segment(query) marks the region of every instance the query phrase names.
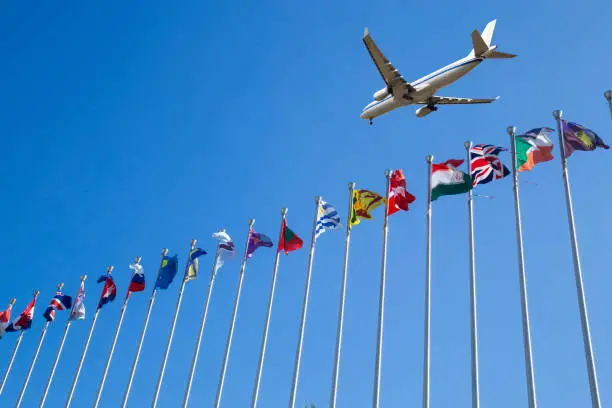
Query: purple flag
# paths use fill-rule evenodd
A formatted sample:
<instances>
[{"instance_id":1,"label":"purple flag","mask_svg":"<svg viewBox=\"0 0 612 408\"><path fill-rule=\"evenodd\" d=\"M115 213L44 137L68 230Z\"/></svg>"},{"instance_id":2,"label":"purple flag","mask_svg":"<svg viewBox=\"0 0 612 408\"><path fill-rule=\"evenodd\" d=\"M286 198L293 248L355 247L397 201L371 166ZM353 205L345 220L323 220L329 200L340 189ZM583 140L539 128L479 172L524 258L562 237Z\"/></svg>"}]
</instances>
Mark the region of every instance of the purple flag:
<instances>
[{"instance_id":1,"label":"purple flag","mask_svg":"<svg viewBox=\"0 0 612 408\"><path fill-rule=\"evenodd\" d=\"M251 229L249 236L247 253L247 257L251 257L255 250L261 246L266 247L272 247L273 243L271 239L264 234L258 233Z\"/></svg>"},{"instance_id":2,"label":"purple flag","mask_svg":"<svg viewBox=\"0 0 612 408\"><path fill-rule=\"evenodd\" d=\"M595 132L576 123L566 121L562 121L563 127L564 145L566 157L569 157L575 150L586 151L592 151L599 147L606 149L610 148Z\"/></svg>"}]
</instances>

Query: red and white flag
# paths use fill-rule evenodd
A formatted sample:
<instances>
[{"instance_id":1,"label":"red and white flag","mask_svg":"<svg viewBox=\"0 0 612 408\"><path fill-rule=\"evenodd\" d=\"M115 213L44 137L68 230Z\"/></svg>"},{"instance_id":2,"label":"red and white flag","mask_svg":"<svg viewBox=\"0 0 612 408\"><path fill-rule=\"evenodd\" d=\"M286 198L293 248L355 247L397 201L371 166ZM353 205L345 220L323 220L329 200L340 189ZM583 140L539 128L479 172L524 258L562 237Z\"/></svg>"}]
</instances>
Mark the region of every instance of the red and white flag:
<instances>
[{"instance_id":1,"label":"red and white flag","mask_svg":"<svg viewBox=\"0 0 612 408\"><path fill-rule=\"evenodd\" d=\"M408 211L408 207L410 203L414 202L416 198L406 190L406 182L403 173L401 169L397 169L392 173L390 181L390 190L388 208L388 215L391 215L400 210Z\"/></svg>"}]
</instances>

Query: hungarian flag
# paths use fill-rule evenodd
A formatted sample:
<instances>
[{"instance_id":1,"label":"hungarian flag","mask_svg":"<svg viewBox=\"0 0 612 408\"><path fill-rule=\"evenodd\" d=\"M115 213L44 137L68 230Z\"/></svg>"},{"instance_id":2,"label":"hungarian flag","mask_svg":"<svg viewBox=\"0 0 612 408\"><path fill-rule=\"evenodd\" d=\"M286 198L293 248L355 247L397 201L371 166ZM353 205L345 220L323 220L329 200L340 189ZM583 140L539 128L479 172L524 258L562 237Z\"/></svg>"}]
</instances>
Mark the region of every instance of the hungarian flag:
<instances>
[{"instance_id":1,"label":"hungarian flag","mask_svg":"<svg viewBox=\"0 0 612 408\"><path fill-rule=\"evenodd\" d=\"M544 127L530 130L523 135L516 136L515 141L516 163L517 171L519 172L531 170L535 164L552 160L553 158L552 154L553 144L548 135L553 129Z\"/></svg>"},{"instance_id":2,"label":"hungarian flag","mask_svg":"<svg viewBox=\"0 0 612 408\"><path fill-rule=\"evenodd\" d=\"M472 189L472 180L470 176L459 170L455 167L462 165L464 161L451 159L443 163L432 165L431 186L431 200L434 201L439 197L445 195L452 195L465 193Z\"/></svg>"},{"instance_id":3,"label":"hungarian flag","mask_svg":"<svg viewBox=\"0 0 612 408\"><path fill-rule=\"evenodd\" d=\"M388 215L391 215L400 210L408 211L408 205L415 201L415 197L406 191L406 182L403 173L401 169L397 169L392 173L390 183L390 190L388 210Z\"/></svg>"},{"instance_id":4,"label":"hungarian flag","mask_svg":"<svg viewBox=\"0 0 612 408\"><path fill-rule=\"evenodd\" d=\"M287 226L286 220L283 218L282 226L279 244L278 248L278 252L284 250L285 254L287 254L292 251L302 248L303 244L303 240L299 237L289 228Z\"/></svg>"}]
</instances>

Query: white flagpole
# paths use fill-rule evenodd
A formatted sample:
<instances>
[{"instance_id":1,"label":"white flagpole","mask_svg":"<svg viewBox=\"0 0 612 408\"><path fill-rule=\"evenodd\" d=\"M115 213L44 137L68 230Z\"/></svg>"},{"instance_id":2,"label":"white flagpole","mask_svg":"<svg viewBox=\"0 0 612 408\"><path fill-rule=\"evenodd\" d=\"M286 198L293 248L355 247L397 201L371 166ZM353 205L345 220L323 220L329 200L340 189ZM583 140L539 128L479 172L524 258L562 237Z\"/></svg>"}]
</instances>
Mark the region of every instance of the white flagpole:
<instances>
[{"instance_id":1,"label":"white flagpole","mask_svg":"<svg viewBox=\"0 0 612 408\"><path fill-rule=\"evenodd\" d=\"M306 280L304 297L297 348L296 353L293 376L292 387L290 397L290 408L295 408L295 404L296 400L299 374L301 361L301 357L307 312L310 288L312 268L315 249L316 237L316 224L318 216L318 213L322 198L320 195L315 198L316 206L311 241L311 246L309 255Z\"/></svg>"},{"instance_id":2,"label":"white flagpole","mask_svg":"<svg viewBox=\"0 0 612 408\"><path fill-rule=\"evenodd\" d=\"M183 407L187 407L189 401L191 389L199 355L199 352L203 335L211 296L217 271L216 268L220 255L220 244L218 241L217 245L216 254L214 259L207 293L198 336L195 348L190 371L183 401ZM222 229L218 232L225 232L225 229Z\"/></svg>"},{"instance_id":3,"label":"white flagpole","mask_svg":"<svg viewBox=\"0 0 612 408\"><path fill-rule=\"evenodd\" d=\"M64 331L52 368L44 391L43 395L39 404L39 408L43 407L45 403L54 375L61 355L70 326L72 322L69 317L66 325ZM81 278L81 282L85 281L87 276L82 274Z\"/></svg>"},{"instance_id":4,"label":"white flagpole","mask_svg":"<svg viewBox=\"0 0 612 408\"><path fill-rule=\"evenodd\" d=\"M282 251L277 250L274 263L271 285L266 316L262 341L258 366L252 400L251 407L256 408L258 400L262 373L267 343L268 333L272 309L276 283L278 266L279 266L280 252ZM282 232L283 222L286 216L287 208L281 208L281 226L279 236L279 243L282 238Z\"/></svg>"},{"instance_id":5,"label":"white flagpole","mask_svg":"<svg viewBox=\"0 0 612 408\"><path fill-rule=\"evenodd\" d=\"M139 358L142 348L148 325L154 302L157 289L157 280L163 265L164 258L169 250L163 247L160 264L149 301L149 303L142 331L140 336L136 353L132 366L122 403L122 408L126 408L137 365L138 365Z\"/></svg>"},{"instance_id":6,"label":"white flagpole","mask_svg":"<svg viewBox=\"0 0 612 408\"><path fill-rule=\"evenodd\" d=\"M34 356L29 368L17 401L16 404L16 408L20 407L26 390L33 370L34 366L36 362L45 337L50 322L48 320L44 325L41 334ZM58 292L63 287L63 283L58 283ZM36 297L38 296L38 291L35 291Z\"/></svg>"},{"instance_id":7,"label":"white flagpole","mask_svg":"<svg viewBox=\"0 0 612 408\"><path fill-rule=\"evenodd\" d=\"M24 333L22 329L17 339L16 343L7 368L0 383L0 395L2 392L4 387L11 370L15 357L20 345ZM13 309L12 308L16 300L12 298L9 303L9 308Z\"/></svg>"},{"instance_id":8,"label":"white flagpole","mask_svg":"<svg viewBox=\"0 0 612 408\"><path fill-rule=\"evenodd\" d=\"M381 269L381 275L379 301L378 323L377 330L377 340L374 381L373 402L373 407L378 408L380 405L380 391L382 359L383 329L384 317L384 305L386 278L387 234L388 236L388 215L390 192L390 181L392 173L392 170L386 170L385 175L387 180L386 185L386 199L384 207L385 209L383 231L383 243Z\"/></svg>"},{"instance_id":9,"label":"white flagpole","mask_svg":"<svg viewBox=\"0 0 612 408\"><path fill-rule=\"evenodd\" d=\"M222 395L230 350L233 337L233 333L240 299L248 255L248 245L250 240L252 227L256 221L253 219L249 219L249 230L245 246L245 250L240 272L239 281L237 289L233 313L226 345L220 378L218 385L215 404L215 408L219 408Z\"/></svg>"},{"instance_id":10,"label":"white flagpole","mask_svg":"<svg viewBox=\"0 0 612 408\"><path fill-rule=\"evenodd\" d=\"M115 333L113 338L101 380L98 389L93 407L97 408L100 402L101 396L105 383L112 359L122 324L127 307L129 299L131 294L128 288L128 291L121 309L119 319L117 324ZM134 261L135 265L139 265L141 261L141 257L136 257ZM135 272L133 272L132 275L133 276Z\"/></svg>"},{"instance_id":11,"label":"white flagpole","mask_svg":"<svg viewBox=\"0 0 612 408\"><path fill-rule=\"evenodd\" d=\"M167 344L164 355L161 368L153 398L152 407L153 408L157 406L159 395L164 376L168 358L178 317L183 295L185 285L187 280L185 275L181 284L177 301L174 317L172 322ZM198 240L192 239L190 245L190 249L189 254L194 248Z\"/></svg>"},{"instance_id":12,"label":"white flagpole","mask_svg":"<svg viewBox=\"0 0 612 408\"><path fill-rule=\"evenodd\" d=\"M559 137L559 146L561 153L562 172L564 181L565 194L573 258L576 286L585 352L590 388L591 399L593 408L601 408L595 362L592 346L586 302L583 285L582 273L581 268L573 212L573 208L567 166L567 160L564 143L562 119L562 110L554 110L553 115L557 122L558 133Z\"/></svg>"},{"instance_id":13,"label":"white flagpole","mask_svg":"<svg viewBox=\"0 0 612 408\"><path fill-rule=\"evenodd\" d=\"M332 378L332 387L330 399L330 408L336 408L337 393L340 363L341 348L343 331L343 325L346 291L348 268L349 249L350 245L351 224L353 193L356 184L352 182L348 185L349 191L349 199L347 220L345 238L344 260L340 296L340 302L338 316L337 336L336 341L333 373Z\"/></svg>"},{"instance_id":14,"label":"white flagpole","mask_svg":"<svg viewBox=\"0 0 612 408\"><path fill-rule=\"evenodd\" d=\"M425 280L425 298L424 339L424 356L423 379L423 387L422 394L423 408L429 408L430 404L430 351L431 345L430 341L431 327L431 272L431 229L432 207L431 192L432 194L432 185L431 181L432 175L432 171L433 155L427 155L426 159L428 171L427 194L426 232L426 257Z\"/></svg>"},{"instance_id":15,"label":"white flagpole","mask_svg":"<svg viewBox=\"0 0 612 408\"><path fill-rule=\"evenodd\" d=\"M77 369L69 393L65 406L65 408L69 408L70 407L73 396L80 374L89 345L95 326L100 310L98 300L96 311L92 319L92 322L89 330L84 348L78 364ZM109 266L107 269L107 274L111 274L113 270L113 266Z\"/></svg>"},{"instance_id":16,"label":"white flagpole","mask_svg":"<svg viewBox=\"0 0 612 408\"><path fill-rule=\"evenodd\" d=\"M604 96L608 103L611 117L612 117L612 89L611 89L604 92Z\"/></svg>"},{"instance_id":17,"label":"white flagpole","mask_svg":"<svg viewBox=\"0 0 612 408\"><path fill-rule=\"evenodd\" d=\"M510 126L506 129L510 137L513 178L517 241L518 257L519 277L521 297L521 304L525 361L528 392L528 404L529 408L537 408L535 383L531 339L530 321L529 317L526 276L525 272L524 263L521 216L520 211L518 180L518 174L516 160L516 144L515 137L516 127Z\"/></svg>"},{"instance_id":18,"label":"white flagpole","mask_svg":"<svg viewBox=\"0 0 612 408\"><path fill-rule=\"evenodd\" d=\"M469 243L470 293L470 324L471 346L471 366L472 388L472 408L479 408L480 404L479 395L478 348L477 321L476 281L474 241L473 222L473 197L472 190L468 191L468 213L469 235ZM471 169L471 161L470 152L472 145L471 140L464 143L467 153L467 161L468 169Z\"/></svg>"}]
</instances>

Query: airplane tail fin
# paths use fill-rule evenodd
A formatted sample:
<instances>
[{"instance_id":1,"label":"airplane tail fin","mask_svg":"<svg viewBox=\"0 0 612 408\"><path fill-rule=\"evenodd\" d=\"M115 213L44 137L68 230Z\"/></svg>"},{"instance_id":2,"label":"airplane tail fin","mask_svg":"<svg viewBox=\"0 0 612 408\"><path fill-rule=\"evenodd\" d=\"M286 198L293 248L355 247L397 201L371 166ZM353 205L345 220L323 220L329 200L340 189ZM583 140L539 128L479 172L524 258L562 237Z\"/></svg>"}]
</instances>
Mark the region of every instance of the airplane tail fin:
<instances>
[{"instance_id":1,"label":"airplane tail fin","mask_svg":"<svg viewBox=\"0 0 612 408\"><path fill-rule=\"evenodd\" d=\"M471 33L473 48L469 55L473 57L501 59L513 58L517 55L508 53L496 51L497 47L496 45L491 45L492 38L496 23L496 19L488 23L481 34L476 29Z\"/></svg>"}]
</instances>

